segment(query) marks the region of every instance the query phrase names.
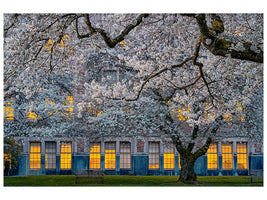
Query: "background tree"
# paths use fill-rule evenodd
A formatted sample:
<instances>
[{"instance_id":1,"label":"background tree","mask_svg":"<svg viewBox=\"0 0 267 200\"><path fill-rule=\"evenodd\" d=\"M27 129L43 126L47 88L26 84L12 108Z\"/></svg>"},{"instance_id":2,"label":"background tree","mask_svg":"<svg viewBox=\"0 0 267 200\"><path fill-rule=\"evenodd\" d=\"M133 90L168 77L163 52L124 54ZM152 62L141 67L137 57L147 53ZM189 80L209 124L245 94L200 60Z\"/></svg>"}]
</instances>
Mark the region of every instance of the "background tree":
<instances>
[{"instance_id":1,"label":"background tree","mask_svg":"<svg viewBox=\"0 0 267 200\"><path fill-rule=\"evenodd\" d=\"M6 176L10 175L10 171L12 175L12 171L16 170L18 165L19 159L21 154L20 147L19 143L12 137L11 136L9 137L4 137L4 175Z\"/></svg>"}]
</instances>

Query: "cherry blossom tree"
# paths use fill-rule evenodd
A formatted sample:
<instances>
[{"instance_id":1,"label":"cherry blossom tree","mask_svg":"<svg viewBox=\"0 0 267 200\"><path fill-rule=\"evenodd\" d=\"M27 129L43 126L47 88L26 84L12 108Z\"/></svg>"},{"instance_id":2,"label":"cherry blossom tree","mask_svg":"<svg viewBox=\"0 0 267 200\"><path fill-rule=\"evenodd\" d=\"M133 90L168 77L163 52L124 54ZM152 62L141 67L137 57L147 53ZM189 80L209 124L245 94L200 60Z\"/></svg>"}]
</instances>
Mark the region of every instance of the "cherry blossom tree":
<instances>
[{"instance_id":1,"label":"cherry blossom tree","mask_svg":"<svg viewBox=\"0 0 267 200\"><path fill-rule=\"evenodd\" d=\"M196 176L193 168L196 159L205 154L211 142L217 137L220 126L225 126L233 128L241 127L250 139L262 137L262 122L261 118L255 123L255 114L262 116L262 104L258 105L256 98L262 99L263 73L263 14L257 14L91 14L25 14L21 15L5 15L4 27L5 75L5 97L10 97L18 91L25 95L25 99L30 99L43 92L49 93L59 91L55 86L59 77L71 77L74 88L83 78L74 73L77 65L86 66L85 96L77 105L77 116L67 126L78 127L80 123L85 130L90 127L91 133L80 130L80 134L84 133L87 137L113 135L122 137L126 134L135 135L137 129L143 135L164 133L171 138L181 156L181 168L180 181L196 181ZM125 72L125 78L112 84L108 83L108 77L101 77L93 59L88 61L88 54L98 54L100 53L117 57L120 65L116 66ZM52 81L49 89L44 87L41 80ZM88 111L98 107L100 115ZM61 84L61 91L68 92L69 88ZM195 145L198 140L204 141L200 148ZM184 127L191 129L191 133L185 132ZM229 134L221 134L220 137L229 137ZM64 93L57 93L58 98ZM62 128L66 125L63 119ZM47 108L43 106L45 113Z\"/></svg>"}]
</instances>

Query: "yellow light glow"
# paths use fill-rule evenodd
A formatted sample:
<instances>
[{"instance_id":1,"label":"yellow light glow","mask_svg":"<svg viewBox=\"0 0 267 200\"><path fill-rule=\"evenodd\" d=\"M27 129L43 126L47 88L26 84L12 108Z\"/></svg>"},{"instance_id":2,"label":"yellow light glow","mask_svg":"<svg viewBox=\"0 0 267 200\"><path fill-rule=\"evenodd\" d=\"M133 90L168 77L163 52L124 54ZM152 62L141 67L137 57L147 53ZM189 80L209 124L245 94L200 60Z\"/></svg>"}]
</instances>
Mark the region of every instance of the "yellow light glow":
<instances>
[{"instance_id":1,"label":"yellow light glow","mask_svg":"<svg viewBox=\"0 0 267 200\"><path fill-rule=\"evenodd\" d=\"M46 49L51 52L52 51L52 47L55 42L56 41L49 39L51 40L48 40L47 44L45 46ZM62 47L66 47L64 46L68 43L67 42L66 38L70 38L69 37L68 35L64 35L60 41L60 46ZM58 47L58 43L56 46Z\"/></svg>"},{"instance_id":2,"label":"yellow light glow","mask_svg":"<svg viewBox=\"0 0 267 200\"><path fill-rule=\"evenodd\" d=\"M207 152L207 165L208 169L217 169L218 167L218 161L217 148L217 144L210 144L210 146Z\"/></svg>"},{"instance_id":3,"label":"yellow light glow","mask_svg":"<svg viewBox=\"0 0 267 200\"><path fill-rule=\"evenodd\" d=\"M8 106L4 106L4 114L5 118L9 120L13 120L14 118L14 108Z\"/></svg>"},{"instance_id":4,"label":"yellow light glow","mask_svg":"<svg viewBox=\"0 0 267 200\"><path fill-rule=\"evenodd\" d=\"M122 41L118 43L120 44L125 47L126 47L126 43Z\"/></svg>"},{"instance_id":5,"label":"yellow light glow","mask_svg":"<svg viewBox=\"0 0 267 200\"><path fill-rule=\"evenodd\" d=\"M149 169L159 169L159 165L157 164L150 164L149 167Z\"/></svg>"},{"instance_id":6,"label":"yellow light glow","mask_svg":"<svg viewBox=\"0 0 267 200\"><path fill-rule=\"evenodd\" d=\"M45 48L49 51L51 52L52 46L54 42L55 41L49 40L48 41L46 46L45 44Z\"/></svg>"},{"instance_id":7,"label":"yellow light glow","mask_svg":"<svg viewBox=\"0 0 267 200\"><path fill-rule=\"evenodd\" d=\"M222 159L223 169L232 169L232 164L233 166L232 161L233 163L232 158L233 160L232 152L232 145L230 144L222 144Z\"/></svg>"},{"instance_id":8,"label":"yellow light glow","mask_svg":"<svg viewBox=\"0 0 267 200\"><path fill-rule=\"evenodd\" d=\"M28 118L31 119L36 119L37 117L37 115L36 114L32 112L28 112Z\"/></svg>"},{"instance_id":9,"label":"yellow light glow","mask_svg":"<svg viewBox=\"0 0 267 200\"><path fill-rule=\"evenodd\" d=\"M93 169L100 169L101 158L100 149L100 142L99 144L95 144L91 145L90 150L90 168Z\"/></svg>"},{"instance_id":10,"label":"yellow light glow","mask_svg":"<svg viewBox=\"0 0 267 200\"><path fill-rule=\"evenodd\" d=\"M213 115L209 113L208 112L209 107L210 109L210 105L208 102L207 105L205 107L207 111L205 111L205 117L203 118L207 119L210 118L214 118L214 115Z\"/></svg>"},{"instance_id":11,"label":"yellow light glow","mask_svg":"<svg viewBox=\"0 0 267 200\"><path fill-rule=\"evenodd\" d=\"M242 111L242 106L238 101L237 104L238 106L235 108Z\"/></svg>"},{"instance_id":12,"label":"yellow light glow","mask_svg":"<svg viewBox=\"0 0 267 200\"><path fill-rule=\"evenodd\" d=\"M186 111L190 112L190 107L186 108L181 106L177 109L176 110L175 106L172 106L172 108L170 112L173 118L176 114L176 117L181 121L185 121L188 117L182 114L182 111ZM168 103L170 103L169 101Z\"/></svg>"},{"instance_id":13,"label":"yellow light glow","mask_svg":"<svg viewBox=\"0 0 267 200\"><path fill-rule=\"evenodd\" d=\"M227 114L225 115L223 120L226 121L232 121L232 115L231 114Z\"/></svg>"},{"instance_id":14,"label":"yellow light glow","mask_svg":"<svg viewBox=\"0 0 267 200\"><path fill-rule=\"evenodd\" d=\"M181 169L181 164L180 153L179 156L179 169Z\"/></svg>"},{"instance_id":15,"label":"yellow light glow","mask_svg":"<svg viewBox=\"0 0 267 200\"><path fill-rule=\"evenodd\" d=\"M174 160L175 159L174 157L174 153L164 153L164 169L174 169L174 162L175 164Z\"/></svg>"},{"instance_id":16,"label":"yellow light glow","mask_svg":"<svg viewBox=\"0 0 267 200\"><path fill-rule=\"evenodd\" d=\"M177 111L178 115L177 116L180 121L183 121L187 119L188 117L182 114L182 111L186 111L190 112L190 108L189 107L187 108L183 107L179 107L179 109Z\"/></svg>"},{"instance_id":17,"label":"yellow light glow","mask_svg":"<svg viewBox=\"0 0 267 200\"><path fill-rule=\"evenodd\" d=\"M62 47L66 46L64 45L67 44L67 43L68 42L64 41L67 37L68 38L70 37L68 35L64 35L61 40L60 42Z\"/></svg>"},{"instance_id":18,"label":"yellow light glow","mask_svg":"<svg viewBox=\"0 0 267 200\"><path fill-rule=\"evenodd\" d=\"M72 156L71 151L71 143L69 142L64 143L66 142L62 143L61 144L61 149L60 168L63 169L71 169Z\"/></svg>"},{"instance_id":19,"label":"yellow light glow","mask_svg":"<svg viewBox=\"0 0 267 200\"><path fill-rule=\"evenodd\" d=\"M105 169L115 169L116 167L116 157L115 150L105 150Z\"/></svg>"},{"instance_id":20,"label":"yellow light glow","mask_svg":"<svg viewBox=\"0 0 267 200\"><path fill-rule=\"evenodd\" d=\"M36 143L30 143L30 169L40 169L41 167L41 144L38 142L34 142Z\"/></svg>"},{"instance_id":21,"label":"yellow light glow","mask_svg":"<svg viewBox=\"0 0 267 200\"><path fill-rule=\"evenodd\" d=\"M90 149L90 153L100 153L100 144L95 144L91 146Z\"/></svg>"},{"instance_id":22,"label":"yellow light glow","mask_svg":"<svg viewBox=\"0 0 267 200\"><path fill-rule=\"evenodd\" d=\"M66 96L65 105L69 105L69 107L65 109L66 113L65 111L64 114L67 118L68 119L70 119L70 115L73 115L74 114L73 103L73 96L68 96L67 98Z\"/></svg>"},{"instance_id":23,"label":"yellow light glow","mask_svg":"<svg viewBox=\"0 0 267 200\"><path fill-rule=\"evenodd\" d=\"M12 102L14 99L13 97L10 99L11 101L6 101L6 105L8 106L4 106L4 115L5 119L12 120L14 120L14 108L12 106L15 104Z\"/></svg>"},{"instance_id":24,"label":"yellow light glow","mask_svg":"<svg viewBox=\"0 0 267 200\"><path fill-rule=\"evenodd\" d=\"M240 169L247 169L247 148L246 143L237 143L237 168Z\"/></svg>"},{"instance_id":25,"label":"yellow light glow","mask_svg":"<svg viewBox=\"0 0 267 200\"><path fill-rule=\"evenodd\" d=\"M4 170L5 168L5 163L7 160L10 164L10 170L11 168L11 154L5 154L4 152L4 164L3 162L4 166Z\"/></svg>"}]
</instances>

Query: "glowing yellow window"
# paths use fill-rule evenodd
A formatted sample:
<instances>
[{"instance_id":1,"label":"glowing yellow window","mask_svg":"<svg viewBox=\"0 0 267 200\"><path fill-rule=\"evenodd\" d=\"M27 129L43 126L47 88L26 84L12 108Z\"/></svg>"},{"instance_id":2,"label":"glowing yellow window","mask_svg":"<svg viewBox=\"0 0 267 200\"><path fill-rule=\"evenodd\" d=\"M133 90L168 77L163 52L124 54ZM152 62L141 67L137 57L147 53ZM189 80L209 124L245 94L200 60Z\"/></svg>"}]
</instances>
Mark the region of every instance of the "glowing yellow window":
<instances>
[{"instance_id":1,"label":"glowing yellow window","mask_svg":"<svg viewBox=\"0 0 267 200\"><path fill-rule=\"evenodd\" d=\"M101 158L100 149L100 143L95 143L97 144L91 144L90 149L90 169L100 169Z\"/></svg>"},{"instance_id":2,"label":"glowing yellow window","mask_svg":"<svg viewBox=\"0 0 267 200\"><path fill-rule=\"evenodd\" d=\"M4 106L4 115L5 119L12 120L14 119L14 108L11 106L15 104L12 102L14 99L15 98L13 98L10 99L11 101L7 101L6 104L6 106Z\"/></svg>"},{"instance_id":3,"label":"glowing yellow window","mask_svg":"<svg viewBox=\"0 0 267 200\"><path fill-rule=\"evenodd\" d=\"M247 169L247 147L246 143L237 143L237 168L240 169Z\"/></svg>"},{"instance_id":4,"label":"glowing yellow window","mask_svg":"<svg viewBox=\"0 0 267 200\"><path fill-rule=\"evenodd\" d=\"M218 167L218 159L217 148L217 144L210 144L210 146L207 152L207 168L210 169L217 169Z\"/></svg>"},{"instance_id":5,"label":"glowing yellow window","mask_svg":"<svg viewBox=\"0 0 267 200\"><path fill-rule=\"evenodd\" d=\"M5 162L8 161L9 162L10 170L11 168L11 154L4 154L4 170L5 168Z\"/></svg>"},{"instance_id":6,"label":"glowing yellow window","mask_svg":"<svg viewBox=\"0 0 267 200\"><path fill-rule=\"evenodd\" d=\"M127 169L131 168L131 149L130 142L121 142L120 145L120 168L129 168Z\"/></svg>"},{"instance_id":7,"label":"glowing yellow window","mask_svg":"<svg viewBox=\"0 0 267 200\"><path fill-rule=\"evenodd\" d=\"M159 169L159 142L149 142L149 169Z\"/></svg>"},{"instance_id":8,"label":"glowing yellow window","mask_svg":"<svg viewBox=\"0 0 267 200\"><path fill-rule=\"evenodd\" d=\"M116 143L114 142L108 142L106 143L105 144L105 169L115 169L116 167Z\"/></svg>"},{"instance_id":9,"label":"glowing yellow window","mask_svg":"<svg viewBox=\"0 0 267 200\"><path fill-rule=\"evenodd\" d=\"M67 118L68 119L70 119L71 115L73 115L73 111L74 113L73 108L73 96L68 96L67 98L66 96L65 105L69 106L68 107L67 109L66 107L64 114Z\"/></svg>"},{"instance_id":10,"label":"glowing yellow window","mask_svg":"<svg viewBox=\"0 0 267 200\"><path fill-rule=\"evenodd\" d=\"M181 106L177 109L173 106L172 110L171 111L171 115L174 116L176 115L179 120L181 121L185 121L188 117L181 113L184 111L186 111L190 112L190 108L188 107L189 108L181 107Z\"/></svg>"},{"instance_id":11,"label":"glowing yellow window","mask_svg":"<svg viewBox=\"0 0 267 200\"><path fill-rule=\"evenodd\" d=\"M168 143L164 144L164 169L174 169L175 158L174 155L174 145L171 143Z\"/></svg>"},{"instance_id":12,"label":"glowing yellow window","mask_svg":"<svg viewBox=\"0 0 267 200\"><path fill-rule=\"evenodd\" d=\"M232 162L233 157L232 152L232 144L228 143L230 144L222 144L222 159L223 169L231 169L234 167L232 166L233 164L232 165L233 160Z\"/></svg>"},{"instance_id":13,"label":"glowing yellow window","mask_svg":"<svg viewBox=\"0 0 267 200\"><path fill-rule=\"evenodd\" d=\"M28 113L28 117L30 120L34 120L39 116L33 112L28 111L27 115ZM33 104L32 100L30 103L31 104Z\"/></svg>"},{"instance_id":14,"label":"glowing yellow window","mask_svg":"<svg viewBox=\"0 0 267 200\"><path fill-rule=\"evenodd\" d=\"M31 142L30 145L30 169L40 169L41 167L41 143L39 142Z\"/></svg>"},{"instance_id":15,"label":"glowing yellow window","mask_svg":"<svg viewBox=\"0 0 267 200\"><path fill-rule=\"evenodd\" d=\"M71 151L71 142L62 142L61 145L61 153L60 158L61 156L60 163L60 168L63 169L71 169L72 156Z\"/></svg>"}]
</instances>

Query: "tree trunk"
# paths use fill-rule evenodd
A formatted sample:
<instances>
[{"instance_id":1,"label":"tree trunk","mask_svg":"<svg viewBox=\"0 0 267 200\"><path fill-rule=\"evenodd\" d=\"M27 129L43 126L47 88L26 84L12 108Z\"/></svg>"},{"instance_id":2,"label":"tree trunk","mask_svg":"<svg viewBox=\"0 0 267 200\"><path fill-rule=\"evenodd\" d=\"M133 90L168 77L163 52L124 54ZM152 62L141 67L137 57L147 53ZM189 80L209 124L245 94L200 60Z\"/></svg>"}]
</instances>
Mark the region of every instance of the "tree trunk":
<instances>
[{"instance_id":1,"label":"tree trunk","mask_svg":"<svg viewBox=\"0 0 267 200\"><path fill-rule=\"evenodd\" d=\"M179 182L193 182L197 180L197 178L194 169L195 160L193 156L194 155L190 153L189 155L180 155L181 170L180 175L178 181Z\"/></svg>"}]
</instances>

